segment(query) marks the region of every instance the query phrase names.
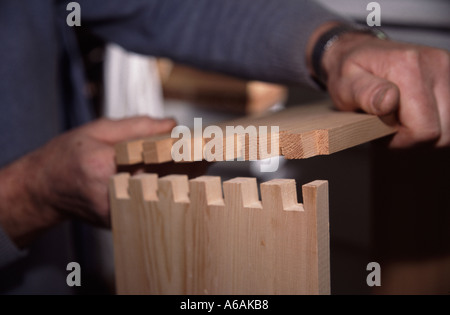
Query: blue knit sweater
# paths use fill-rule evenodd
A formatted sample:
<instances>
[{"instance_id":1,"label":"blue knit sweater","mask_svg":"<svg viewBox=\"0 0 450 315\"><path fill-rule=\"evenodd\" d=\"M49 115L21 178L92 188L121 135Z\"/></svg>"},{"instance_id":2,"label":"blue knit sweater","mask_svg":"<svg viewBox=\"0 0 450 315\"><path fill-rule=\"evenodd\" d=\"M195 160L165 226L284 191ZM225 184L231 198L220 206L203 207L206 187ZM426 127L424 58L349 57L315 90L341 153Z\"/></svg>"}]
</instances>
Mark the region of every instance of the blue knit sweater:
<instances>
[{"instance_id":1,"label":"blue knit sweater","mask_svg":"<svg viewBox=\"0 0 450 315\"><path fill-rule=\"evenodd\" d=\"M88 28L107 41L114 42L129 50L144 54L168 57L176 61L245 78L292 84L313 84L305 65L305 49L308 38L314 29L326 21L341 19L313 2L305 0L77 0L81 7L82 27ZM83 90L84 80L81 61L73 31L66 23L68 1L46 0L0 0L0 168L40 146L63 131L86 122L92 118ZM65 266L69 261L74 240L66 230L59 227L57 239L47 236L36 243L26 252L19 251L2 231L0 226L0 293L67 293Z\"/></svg>"}]
</instances>

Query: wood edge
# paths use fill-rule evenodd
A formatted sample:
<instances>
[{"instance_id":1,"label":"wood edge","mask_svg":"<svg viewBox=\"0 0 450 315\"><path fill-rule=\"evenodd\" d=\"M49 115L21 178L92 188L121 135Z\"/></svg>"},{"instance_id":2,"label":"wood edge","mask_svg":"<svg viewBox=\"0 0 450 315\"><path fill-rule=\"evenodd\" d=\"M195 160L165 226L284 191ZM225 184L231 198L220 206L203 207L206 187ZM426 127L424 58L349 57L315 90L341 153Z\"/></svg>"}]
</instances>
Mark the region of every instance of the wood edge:
<instances>
[{"instance_id":1,"label":"wood edge","mask_svg":"<svg viewBox=\"0 0 450 315\"><path fill-rule=\"evenodd\" d=\"M117 165L131 165L138 164L143 162L143 140L143 139L119 143L114 146L115 152L115 161Z\"/></svg>"},{"instance_id":2,"label":"wood edge","mask_svg":"<svg viewBox=\"0 0 450 315\"><path fill-rule=\"evenodd\" d=\"M129 179L129 189L131 198L136 198L141 199L145 201L157 201L158 199L157 195L158 185L158 174L141 174L133 176Z\"/></svg>"},{"instance_id":3,"label":"wood edge","mask_svg":"<svg viewBox=\"0 0 450 315\"><path fill-rule=\"evenodd\" d=\"M160 136L156 139L147 139L143 144L143 162L146 164L159 164L173 161L172 156L172 146L176 139L171 138L169 134L167 138L163 138Z\"/></svg>"},{"instance_id":4,"label":"wood edge","mask_svg":"<svg viewBox=\"0 0 450 315\"><path fill-rule=\"evenodd\" d=\"M223 196L221 178L218 176L201 176L194 179L189 180L190 197L191 199L196 198L205 198L206 202L208 206L217 206L224 205L224 201Z\"/></svg>"},{"instance_id":5,"label":"wood edge","mask_svg":"<svg viewBox=\"0 0 450 315\"><path fill-rule=\"evenodd\" d=\"M327 144L328 138L328 134L327 130L313 130L304 133L298 134L291 134L287 132L281 133L280 138L280 151L283 156L287 159L304 159L320 155L326 154L328 145Z\"/></svg>"},{"instance_id":6,"label":"wood edge","mask_svg":"<svg viewBox=\"0 0 450 315\"><path fill-rule=\"evenodd\" d=\"M371 142L371 141L395 134L399 129L384 122L383 118L372 115L364 114L366 115L365 119L354 122L351 126L354 127L347 126L345 131L338 127L329 129L329 141L330 145L327 153L328 155L336 153L362 144ZM342 141L335 141L334 138L347 139L351 142L344 145ZM344 134L347 129L351 130L352 136Z\"/></svg>"},{"instance_id":7,"label":"wood edge","mask_svg":"<svg viewBox=\"0 0 450 315\"><path fill-rule=\"evenodd\" d=\"M130 199L129 190L128 192L130 175L129 173L119 173L117 174L112 176L110 179L109 183L110 197L116 199Z\"/></svg>"},{"instance_id":8,"label":"wood edge","mask_svg":"<svg viewBox=\"0 0 450 315\"><path fill-rule=\"evenodd\" d=\"M273 208L280 211L293 212L303 212L304 208L302 204L298 202L297 195L296 181L292 179L274 179L267 182L261 184L261 197L264 209L271 209Z\"/></svg>"},{"instance_id":9,"label":"wood edge","mask_svg":"<svg viewBox=\"0 0 450 315\"><path fill-rule=\"evenodd\" d=\"M247 209L262 209L262 204L260 200L259 201L258 188L256 178L252 177L236 177L223 183L224 197L225 204L230 203L234 203L238 202L242 208Z\"/></svg>"},{"instance_id":10,"label":"wood edge","mask_svg":"<svg viewBox=\"0 0 450 315\"><path fill-rule=\"evenodd\" d=\"M171 200L175 203L190 203L189 192L189 181L187 175L169 175L160 178L158 182L159 186L158 194L160 199L167 198Z\"/></svg>"},{"instance_id":11,"label":"wood edge","mask_svg":"<svg viewBox=\"0 0 450 315\"><path fill-rule=\"evenodd\" d=\"M304 203L305 211L308 214L309 222L308 226L312 226L315 227L314 233L316 234L317 243L315 244L317 255L317 274L316 274L318 286L315 290L318 295L331 295L330 270L330 249L329 226L329 212L328 181L317 180L302 186L302 191Z\"/></svg>"}]
</instances>

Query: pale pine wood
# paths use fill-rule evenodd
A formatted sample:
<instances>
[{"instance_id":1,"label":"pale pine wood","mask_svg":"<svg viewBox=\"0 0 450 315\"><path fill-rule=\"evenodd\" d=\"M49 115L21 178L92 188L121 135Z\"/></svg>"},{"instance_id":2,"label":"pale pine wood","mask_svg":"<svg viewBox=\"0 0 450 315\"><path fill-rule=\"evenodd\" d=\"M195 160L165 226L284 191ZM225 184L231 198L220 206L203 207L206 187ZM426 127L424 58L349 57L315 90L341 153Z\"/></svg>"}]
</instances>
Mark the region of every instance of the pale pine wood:
<instances>
[{"instance_id":1,"label":"pale pine wood","mask_svg":"<svg viewBox=\"0 0 450 315\"><path fill-rule=\"evenodd\" d=\"M317 235L317 240L309 243L310 250L317 251L318 255L313 257L318 260L313 263L310 270L314 270L314 274L313 277L320 279L317 289L319 294L323 295L327 295L331 293L330 288L330 257L329 234L329 212L328 189L328 182L324 181L315 181L302 186L302 193L306 212L311 214L309 217L308 227L313 235Z\"/></svg>"},{"instance_id":2,"label":"pale pine wood","mask_svg":"<svg viewBox=\"0 0 450 315\"><path fill-rule=\"evenodd\" d=\"M269 134L265 137L259 134L255 143L249 143L248 137L240 137L236 140L238 144L228 152L237 157L243 155L246 160L264 159L273 156L282 155L288 159L302 159L320 155L327 155L377 139L395 133L396 129L379 117L362 113L348 112L343 112L335 110L330 102L293 107L276 113L267 113L263 115L246 117L232 121L224 122L219 124L223 131L223 147L218 149L226 153L226 142L232 137L227 138L225 126L253 126L257 128L267 125ZM171 149L173 143L178 139L171 139L170 134L166 134L148 138L138 143L133 140L128 147L133 147L132 156L125 156L131 154L131 150L116 150L117 161L126 165L128 160L134 163L160 163L172 161ZM268 154L259 155L259 149L260 143L267 143ZM271 152L270 140L272 136L279 141L279 145ZM270 134L270 126L279 126L279 134ZM244 153L238 150L244 143ZM212 139L203 139L205 145ZM127 144L120 144L117 148L123 148Z\"/></svg>"},{"instance_id":3,"label":"pale pine wood","mask_svg":"<svg viewBox=\"0 0 450 315\"><path fill-rule=\"evenodd\" d=\"M200 177L190 181L190 192L191 206L189 210L190 219L189 222L194 228L192 242L193 253L192 280L189 287L189 294L219 294L220 290L231 291L230 282L223 280L225 276L230 274L231 267L228 262L229 258L229 251L226 245L226 220L227 214L223 210L224 205L222 192L221 181L219 177Z\"/></svg>"},{"instance_id":4,"label":"pale pine wood","mask_svg":"<svg viewBox=\"0 0 450 315\"><path fill-rule=\"evenodd\" d=\"M286 179L274 180L261 184L261 202L258 197L256 178L236 178L222 183L219 177L204 176L188 181L187 176L173 175L157 179L153 173L129 177L125 174L119 174L111 180L111 205L115 251L117 290L119 294L322 294L330 294L328 214L328 182L316 181L303 186L303 205L297 202L295 181Z\"/></svg>"},{"instance_id":5,"label":"pale pine wood","mask_svg":"<svg viewBox=\"0 0 450 315\"><path fill-rule=\"evenodd\" d=\"M114 249L117 292L120 294L137 294L148 291L149 287L147 279L145 275L145 262L143 258L143 252L130 245L131 244L141 243L141 240L143 231L138 221L142 215L139 208L136 204L141 198L133 194L130 197L128 186L133 187L138 187L135 183L137 179L135 178L129 180L129 174L120 174L112 179L110 186L110 201L114 209L111 213L112 221L112 229L115 231L114 236ZM131 265L135 267L135 272L129 274L126 270ZM130 227L133 227L133 231L130 231Z\"/></svg>"},{"instance_id":6,"label":"pale pine wood","mask_svg":"<svg viewBox=\"0 0 450 315\"><path fill-rule=\"evenodd\" d=\"M109 189L110 203L114 211L111 212L111 221L113 233L114 249L114 255L115 273L117 294L125 294L127 291L127 279L132 278L127 276L126 271L131 262L126 260L128 256L127 253L127 244L130 244L134 240L126 238L130 235L126 231L126 227L130 225L125 222L129 216L128 214L129 202L130 198L127 190L128 184L129 174L119 174L112 178L110 182Z\"/></svg>"},{"instance_id":7,"label":"pale pine wood","mask_svg":"<svg viewBox=\"0 0 450 315\"><path fill-rule=\"evenodd\" d=\"M140 139L126 142L122 142L115 145L115 153L116 151L115 161L117 165L131 165L140 163L144 160L142 155L143 151L144 140Z\"/></svg>"},{"instance_id":8,"label":"pale pine wood","mask_svg":"<svg viewBox=\"0 0 450 315\"><path fill-rule=\"evenodd\" d=\"M274 105L284 102L287 96L287 88L283 86L264 82L243 80L217 73L204 71L174 63L166 59L158 59L164 97L167 99L176 99L186 101L193 105L224 112L233 112L239 114L251 114L260 113L268 109Z\"/></svg>"},{"instance_id":9,"label":"pale pine wood","mask_svg":"<svg viewBox=\"0 0 450 315\"><path fill-rule=\"evenodd\" d=\"M172 161L171 150L173 143L176 140L171 138L166 135L161 136L156 136L146 141L144 141L140 149L142 153L140 162L144 162L147 164L158 164Z\"/></svg>"}]
</instances>

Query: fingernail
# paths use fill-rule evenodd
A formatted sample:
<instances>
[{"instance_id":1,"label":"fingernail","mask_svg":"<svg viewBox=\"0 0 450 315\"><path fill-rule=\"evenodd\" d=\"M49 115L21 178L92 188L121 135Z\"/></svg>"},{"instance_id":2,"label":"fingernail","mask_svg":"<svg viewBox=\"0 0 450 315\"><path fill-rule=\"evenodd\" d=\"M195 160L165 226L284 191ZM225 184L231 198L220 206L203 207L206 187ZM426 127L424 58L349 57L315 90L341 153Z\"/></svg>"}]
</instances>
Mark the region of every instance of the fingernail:
<instances>
[{"instance_id":1,"label":"fingernail","mask_svg":"<svg viewBox=\"0 0 450 315\"><path fill-rule=\"evenodd\" d=\"M374 98L373 103L373 108L375 112L375 113L379 113L381 109L381 105L383 104L384 99L386 95L389 90L389 88L384 88L377 92L377 93Z\"/></svg>"},{"instance_id":2,"label":"fingernail","mask_svg":"<svg viewBox=\"0 0 450 315\"><path fill-rule=\"evenodd\" d=\"M171 118L159 118L154 120L158 121L156 122L163 123L168 123L174 120L170 119Z\"/></svg>"},{"instance_id":3,"label":"fingernail","mask_svg":"<svg viewBox=\"0 0 450 315\"><path fill-rule=\"evenodd\" d=\"M175 118L173 117L166 117L161 120L168 121L175 121Z\"/></svg>"},{"instance_id":4,"label":"fingernail","mask_svg":"<svg viewBox=\"0 0 450 315\"><path fill-rule=\"evenodd\" d=\"M175 125L177 124L175 120L172 118L167 118L161 121L164 124L171 125Z\"/></svg>"}]
</instances>

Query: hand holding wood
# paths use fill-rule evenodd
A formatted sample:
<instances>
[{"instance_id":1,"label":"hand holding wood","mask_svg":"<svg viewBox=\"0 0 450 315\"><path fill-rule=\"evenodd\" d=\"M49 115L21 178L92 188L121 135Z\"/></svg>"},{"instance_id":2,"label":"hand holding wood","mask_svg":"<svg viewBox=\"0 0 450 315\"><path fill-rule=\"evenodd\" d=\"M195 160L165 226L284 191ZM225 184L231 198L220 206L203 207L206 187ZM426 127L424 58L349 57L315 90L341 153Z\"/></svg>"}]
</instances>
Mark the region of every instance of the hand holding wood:
<instances>
[{"instance_id":1,"label":"hand holding wood","mask_svg":"<svg viewBox=\"0 0 450 315\"><path fill-rule=\"evenodd\" d=\"M370 35L358 33L349 33L344 35L323 55L323 66L328 76L327 84L328 90L336 106L342 110L362 110L370 114L375 114L381 116L396 113L399 125L398 132L391 142L391 146L397 148L404 148L423 143L431 143L437 147L450 146L450 52L429 47L377 39Z\"/></svg>"},{"instance_id":2,"label":"hand holding wood","mask_svg":"<svg viewBox=\"0 0 450 315\"><path fill-rule=\"evenodd\" d=\"M171 120L156 120L146 117L138 117L115 121L103 119L96 121L57 137L41 148L23 157L0 171L0 224L5 231L17 245L21 247L25 246L42 231L57 224L66 218L75 217L100 226L109 226L108 180L116 171L114 144L121 141L129 140L169 131L175 126L175 122Z\"/></svg>"}]
</instances>

